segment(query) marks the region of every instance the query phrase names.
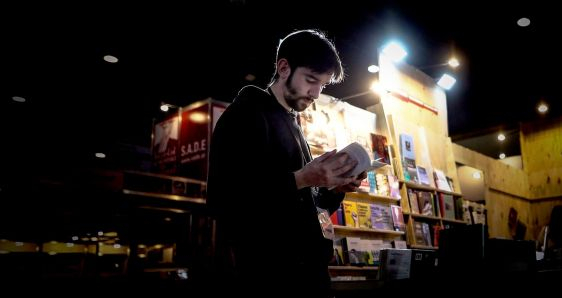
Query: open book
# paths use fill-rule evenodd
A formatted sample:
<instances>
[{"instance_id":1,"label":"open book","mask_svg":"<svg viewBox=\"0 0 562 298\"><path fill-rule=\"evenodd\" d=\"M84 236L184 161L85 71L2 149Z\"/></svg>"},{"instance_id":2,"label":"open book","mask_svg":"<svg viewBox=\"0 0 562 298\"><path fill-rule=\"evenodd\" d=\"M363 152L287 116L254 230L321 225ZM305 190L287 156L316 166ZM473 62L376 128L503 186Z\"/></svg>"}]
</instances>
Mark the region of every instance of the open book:
<instances>
[{"instance_id":1,"label":"open book","mask_svg":"<svg viewBox=\"0 0 562 298\"><path fill-rule=\"evenodd\" d=\"M349 177L353 177L358 175L365 171L371 171L380 167L387 166L387 164L376 160L374 161L371 160L368 153L366 149L357 142L352 142L337 153L342 153L344 152L348 154L350 158L357 160L357 165L348 173Z\"/></svg>"}]
</instances>

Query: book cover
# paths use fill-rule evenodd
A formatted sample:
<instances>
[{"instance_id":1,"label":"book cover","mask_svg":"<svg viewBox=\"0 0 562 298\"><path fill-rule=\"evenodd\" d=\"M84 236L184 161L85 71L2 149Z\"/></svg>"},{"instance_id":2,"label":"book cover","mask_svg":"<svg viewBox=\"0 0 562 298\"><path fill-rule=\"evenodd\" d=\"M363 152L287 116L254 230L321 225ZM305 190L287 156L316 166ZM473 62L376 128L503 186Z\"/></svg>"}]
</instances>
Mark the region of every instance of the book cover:
<instances>
[{"instance_id":1,"label":"book cover","mask_svg":"<svg viewBox=\"0 0 562 298\"><path fill-rule=\"evenodd\" d=\"M390 206L386 205L378 204L370 204L371 208L371 219L372 227L376 229L387 230L394 230L393 226L392 217Z\"/></svg>"},{"instance_id":2,"label":"book cover","mask_svg":"<svg viewBox=\"0 0 562 298\"><path fill-rule=\"evenodd\" d=\"M407 158L406 158L404 159L403 160L403 170L404 180L406 181L410 181L415 183L419 183L418 173L417 172L417 168L415 160Z\"/></svg>"},{"instance_id":3,"label":"book cover","mask_svg":"<svg viewBox=\"0 0 562 298\"><path fill-rule=\"evenodd\" d=\"M441 207L443 218L451 219L455 219L455 210L454 199L452 195L451 195L440 193ZM461 207L462 209L462 204Z\"/></svg>"},{"instance_id":4,"label":"book cover","mask_svg":"<svg viewBox=\"0 0 562 298\"><path fill-rule=\"evenodd\" d=\"M431 193L424 191L419 191L417 194L418 199L418 203L420 210L420 214L428 216L434 216L434 208Z\"/></svg>"},{"instance_id":5,"label":"book cover","mask_svg":"<svg viewBox=\"0 0 562 298\"><path fill-rule=\"evenodd\" d=\"M377 186L376 183L375 173L374 171L370 171L368 172L367 173L367 179L369 182L369 193L374 194L376 193Z\"/></svg>"},{"instance_id":6,"label":"book cover","mask_svg":"<svg viewBox=\"0 0 562 298\"><path fill-rule=\"evenodd\" d=\"M424 167L418 165L416 168L417 168L417 173L418 179L420 184L428 186L430 186L430 182L429 177L427 171Z\"/></svg>"},{"instance_id":7,"label":"book cover","mask_svg":"<svg viewBox=\"0 0 562 298\"><path fill-rule=\"evenodd\" d=\"M387 139L385 136L371 133L372 144L372 148L374 159L383 163L390 164L390 157L388 148L387 143Z\"/></svg>"},{"instance_id":8,"label":"book cover","mask_svg":"<svg viewBox=\"0 0 562 298\"><path fill-rule=\"evenodd\" d=\"M358 228L359 226L359 220L357 210L357 206L356 202L344 200L342 203L343 207L344 217L345 226Z\"/></svg>"},{"instance_id":9,"label":"book cover","mask_svg":"<svg viewBox=\"0 0 562 298\"><path fill-rule=\"evenodd\" d=\"M420 210L418 204L418 200L416 192L410 189L408 189L408 199L410 206L411 213L416 214L420 214Z\"/></svg>"},{"instance_id":10,"label":"book cover","mask_svg":"<svg viewBox=\"0 0 562 298\"><path fill-rule=\"evenodd\" d=\"M398 178L394 175L390 174L386 176L388 177L387 178L390 191L390 197L396 198L397 199L401 199L399 182Z\"/></svg>"},{"instance_id":11,"label":"book cover","mask_svg":"<svg viewBox=\"0 0 562 298\"><path fill-rule=\"evenodd\" d=\"M343 249L344 263L352 265L365 265L365 258L364 251L362 251L361 239L358 237L345 237L341 239L342 249Z\"/></svg>"},{"instance_id":12,"label":"book cover","mask_svg":"<svg viewBox=\"0 0 562 298\"><path fill-rule=\"evenodd\" d=\"M401 149L402 159L410 159L414 161L416 160L415 155L413 138L412 136L408 134L403 133L398 137L400 137L400 141Z\"/></svg>"},{"instance_id":13,"label":"book cover","mask_svg":"<svg viewBox=\"0 0 562 298\"><path fill-rule=\"evenodd\" d=\"M375 173L375 178L377 186L377 194L383 196L389 196L390 194L390 189L387 175L380 173Z\"/></svg>"},{"instance_id":14,"label":"book cover","mask_svg":"<svg viewBox=\"0 0 562 298\"><path fill-rule=\"evenodd\" d=\"M424 241L424 245L431 246L432 246L432 239L429 224L425 222L422 223L422 232Z\"/></svg>"},{"instance_id":15,"label":"book cover","mask_svg":"<svg viewBox=\"0 0 562 298\"><path fill-rule=\"evenodd\" d=\"M357 208L358 220L360 229L361 228L369 228L369 230L372 226L371 221L371 210L370 205L369 203L357 202L356 204Z\"/></svg>"},{"instance_id":16,"label":"book cover","mask_svg":"<svg viewBox=\"0 0 562 298\"><path fill-rule=\"evenodd\" d=\"M414 233L413 237L414 239L414 243L417 245L426 245L426 243L422 226L422 223L420 222L414 222Z\"/></svg>"},{"instance_id":17,"label":"book cover","mask_svg":"<svg viewBox=\"0 0 562 298\"><path fill-rule=\"evenodd\" d=\"M357 165L350 171L345 176L353 177L358 175L365 171L371 171L386 165L386 164L378 161L374 161L370 158L369 154L365 148L357 142L353 142L348 145L339 151L339 153L346 153L351 158L357 161Z\"/></svg>"},{"instance_id":18,"label":"book cover","mask_svg":"<svg viewBox=\"0 0 562 298\"><path fill-rule=\"evenodd\" d=\"M392 205L391 207L393 226L395 231L405 231L405 224L402 209L403 208L397 205Z\"/></svg>"},{"instance_id":19,"label":"book cover","mask_svg":"<svg viewBox=\"0 0 562 298\"><path fill-rule=\"evenodd\" d=\"M442 171L438 169L434 169L434 173L433 173L435 181L436 187L439 189L447 191L452 191L447 180L445 175Z\"/></svg>"}]
</instances>

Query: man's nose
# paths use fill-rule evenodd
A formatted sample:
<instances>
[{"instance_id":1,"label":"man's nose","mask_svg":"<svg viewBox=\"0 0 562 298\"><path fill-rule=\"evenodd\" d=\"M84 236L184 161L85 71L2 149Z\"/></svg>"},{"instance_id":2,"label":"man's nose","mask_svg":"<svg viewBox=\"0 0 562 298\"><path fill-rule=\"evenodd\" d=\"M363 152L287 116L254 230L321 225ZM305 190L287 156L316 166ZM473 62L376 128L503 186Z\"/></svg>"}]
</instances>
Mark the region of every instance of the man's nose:
<instances>
[{"instance_id":1,"label":"man's nose","mask_svg":"<svg viewBox=\"0 0 562 298\"><path fill-rule=\"evenodd\" d=\"M310 97L314 99L316 99L318 98L320 93L322 89L321 85L316 87L313 87L309 90L308 95Z\"/></svg>"}]
</instances>

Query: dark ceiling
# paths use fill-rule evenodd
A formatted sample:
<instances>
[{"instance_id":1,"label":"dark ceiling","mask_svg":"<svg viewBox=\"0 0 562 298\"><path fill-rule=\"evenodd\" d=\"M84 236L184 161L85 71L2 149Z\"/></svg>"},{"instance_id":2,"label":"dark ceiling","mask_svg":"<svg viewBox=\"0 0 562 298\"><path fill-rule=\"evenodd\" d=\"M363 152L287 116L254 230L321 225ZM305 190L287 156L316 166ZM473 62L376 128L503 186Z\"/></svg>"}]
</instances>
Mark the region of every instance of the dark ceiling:
<instances>
[{"instance_id":1,"label":"dark ceiling","mask_svg":"<svg viewBox=\"0 0 562 298\"><path fill-rule=\"evenodd\" d=\"M408 49L407 63L422 68L446 61L452 52L461 60L461 67L453 72L458 77L457 85L447 93L450 135L455 140L503 129L517 128L519 122L536 120L535 106L540 99L552 105L548 117L560 116L562 112L557 76L551 74L561 69L560 43L552 41L559 29L553 6L545 1L533 1L526 4L508 4L494 5L489 1L426 2L422 1L231 1L193 2L171 5L153 3L121 5L109 4L57 6L50 3L41 7L2 8L2 81L0 110L4 132L3 164L16 166L4 167L4 173L34 169L40 172L61 171L67 166L77 166L94 162L93 152L109 152L118 144L132 146L138 151L149 147L152 120L163 115L158 106L163 102L183 106L208 97L229 102L241 86L250 83L244 79L249 74L256 76L252 83L264 87L273 72L275 48L279 39L295 29L319 28L334 40L348 71L345 83L327 87L326 93L340 98L367 90L373 75L366 71L367 66L376 62L376 49L391 37L401 40ZM352 104L363 107L373 104L372 94L348 100ZM482 152L493 152L493 142L481 142L472 149ZM424 70L431 76L438 77L447 68L433 67ZM516 23L521 16L532 19L529 27L519 27ZM107 63L101 58L108 54L118 57L119 63ZM26 98L26 103L12 101L13 95Z\"/></svg>"}]
</instances>

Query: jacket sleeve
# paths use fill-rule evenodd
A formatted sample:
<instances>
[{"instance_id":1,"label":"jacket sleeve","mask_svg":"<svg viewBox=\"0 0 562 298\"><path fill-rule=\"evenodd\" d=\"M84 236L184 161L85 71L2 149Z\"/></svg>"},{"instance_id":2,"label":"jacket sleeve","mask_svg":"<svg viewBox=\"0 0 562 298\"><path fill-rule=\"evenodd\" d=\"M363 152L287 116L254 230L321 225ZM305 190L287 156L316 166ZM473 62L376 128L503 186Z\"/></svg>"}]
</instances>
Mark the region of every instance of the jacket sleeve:
<instances>
[{"instance_id":1,"label":"jacket sleeve","mask_svg":"<svg viewBox=\"0 0 562 298\"><path fill-rule=\"evenodd\" d=\"M215 128L210 146L208 186L208 205L212 211L222 214L241 214L239 220L246 220L243 215L254 214L258 217L263 217L269 208L279 208L281 198L291 198L297 196L296 184L294 174L285 170L270 156L269 147L270 128L263 112L257 107L249 105L238 105L234 104L220 118Z\"/></svg>"}]
</instances>

